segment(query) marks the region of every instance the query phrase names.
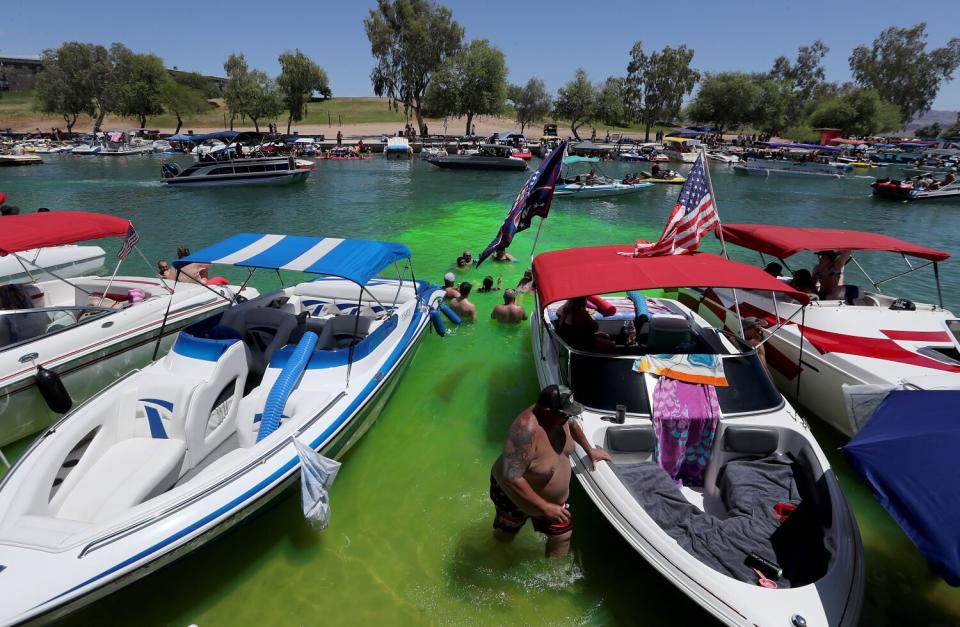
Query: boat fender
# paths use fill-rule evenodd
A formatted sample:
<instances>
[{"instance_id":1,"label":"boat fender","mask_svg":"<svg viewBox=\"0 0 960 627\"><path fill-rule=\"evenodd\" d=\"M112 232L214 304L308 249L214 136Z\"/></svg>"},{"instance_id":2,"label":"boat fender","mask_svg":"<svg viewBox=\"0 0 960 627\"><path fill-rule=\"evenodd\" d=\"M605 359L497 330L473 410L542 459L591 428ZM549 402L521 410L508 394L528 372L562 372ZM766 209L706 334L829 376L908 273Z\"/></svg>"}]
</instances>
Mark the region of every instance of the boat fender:
<instances>
[{"instance_id":1,"label":"boat fender","mask_svg":"<svg viewBox=\"0 0 960 627\"><path fill-rule=\"evenodd\" d=\"M219 286L230 285L230 281L226 278L221 276L217 276L208 279L206 285L212 285Z\"/></svg>"},{"instance_id":2,"label":"boat fender","mask_svg":"<svg viewBox=\"0 0 960 627\"><path fill-rule=\"evenodd\" d=\"M57 413L63 414L69 411L72 406L72 400L59 375L51 370L39 365L35 378L36 384L43 398L50 409Z\"/></svg>"},{"instance_id":3,"label":"boat fender","mask_svg":"<svg viewBox=\"0 0 960 627\"><path fill-rule=\"evenodd\" d=\"M445 326L439 311L431 308L430 313L431 321L438 335L442 337L446 336L446 331Z\"/></svg>"},{"instance_id":4,"label":"boat fender","mask_svg":"<svg viewBox=\"0 0 960 627\"><path fill-rule=\"evenodd\" d=\"M628 291L627 294L628 298L633 302L635 310L637 323L641 323L650 319L650 313L647 304L646 296L637 291Z\"/></svg>"},{"instance_id":5,"label":"boat fender","mask_svg":"<svg viewBox=\"0 0 960 627\"><path fill-rule=\"evenodd\" d=\"M440 304L439 310L455 325L459 326L462 322L461 318L446 304Z\"/></svg>"},{"instance_id":6,"label":"boat fender","mask_svg":"<svg viewBox=\"0 0 960 627\"><path fill-rule=\"evenodd\" d=\"M611 316L615 314L617 310L615 306L598 296L592 295L587 297L587 301L593 305L598 311L605 316Z\"/></svg>"}]
</instances>

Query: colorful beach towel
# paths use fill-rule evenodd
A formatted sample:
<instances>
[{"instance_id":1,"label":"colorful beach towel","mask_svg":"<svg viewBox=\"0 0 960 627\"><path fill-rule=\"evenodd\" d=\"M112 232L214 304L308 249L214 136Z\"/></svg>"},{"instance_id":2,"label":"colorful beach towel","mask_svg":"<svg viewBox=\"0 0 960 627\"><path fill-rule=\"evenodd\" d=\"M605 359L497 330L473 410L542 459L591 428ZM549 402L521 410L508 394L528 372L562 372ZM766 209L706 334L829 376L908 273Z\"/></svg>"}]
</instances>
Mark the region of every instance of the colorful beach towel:
<instances>
[{"instance_id":1,"label":"colorful beach towel","mask_svg":"<svg viewBox=\"0 0 960 627\"><path fill-rule=\"evenodd\" d=\"M665 377L659 377L653 395L653 423L656 436L655 458L658 464L679 484L702 486L707 466L711 456L715 435L719 424L720 410L715 388L707 385L690 384Z\"/></svg>"},{"instance_id":2,"label":"colorful beach towel","mask_svg":"<svg viewBox=\"0 0 960 627\"><path fill-rule=\"evenodd\" d=\"M647 373L688 383L725 387L729 385L724 373L722 362L718 355L704 354L658 354L647 355L634 362L633 370L638 372Z\"/></svg>"}]
</instances>

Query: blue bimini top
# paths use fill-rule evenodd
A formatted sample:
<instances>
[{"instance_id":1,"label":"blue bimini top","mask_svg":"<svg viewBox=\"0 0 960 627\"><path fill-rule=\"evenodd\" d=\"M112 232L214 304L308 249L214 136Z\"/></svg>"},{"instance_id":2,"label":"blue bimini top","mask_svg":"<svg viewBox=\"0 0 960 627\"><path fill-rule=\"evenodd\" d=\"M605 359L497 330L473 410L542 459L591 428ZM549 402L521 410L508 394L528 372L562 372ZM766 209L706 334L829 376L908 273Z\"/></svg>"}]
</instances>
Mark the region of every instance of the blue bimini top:
<instances>
[{"instance_id":1,"label":"blue bimini top","mask_svg":"<svg viewBox=\"0 0 960 627\"><path fill-rule=\"evenodd\" d=\"M411 257L410 249L404 244L364 240L268 234L239 233L172 263L178 269L192 263L231 265L240 267L288 270L339 277L363 285L394 262Z\"/></svg>"}]
</instances>

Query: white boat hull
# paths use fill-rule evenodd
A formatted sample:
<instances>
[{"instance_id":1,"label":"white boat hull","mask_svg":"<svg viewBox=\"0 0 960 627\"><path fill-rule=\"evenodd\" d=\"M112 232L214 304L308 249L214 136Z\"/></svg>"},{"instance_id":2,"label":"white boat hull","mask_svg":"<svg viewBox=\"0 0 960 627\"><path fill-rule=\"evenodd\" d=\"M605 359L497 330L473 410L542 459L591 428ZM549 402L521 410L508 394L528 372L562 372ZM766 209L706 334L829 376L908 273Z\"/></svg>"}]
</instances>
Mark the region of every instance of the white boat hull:
<instances>
[{"instance_id":1,"label":"white boat hull","mask_svg":"<svg viewBox=\"0 0 960 627\"><path fill-rule=\"evenodd\" d=\"M592 185L574 184L565 184L557 185L554 192L555 196L575 198L598 198L620 196L635 193L643 189L654 186L652 183L644 183L630 184L617 183L613 184Z\"/></svg>"},{"instance_id":2,"label":"white boat hull","mask_svg":"<svg viewBox=\"0 0 960 627\"><path fill-rule=\"evenodd\" d=\"M769 589L740 581L707 566L680 546L637 502L609 463L601 462L594 471L584 450L578 444L571 458L575 475L586 493L615 530L646 560L680 590L724 624L744 627L760 625L790 625L794 615L802 616L807 626L857 626L863 599L864 576L861 541L856 523L828 461L804 422L787 404L771 411L722 416L714 444L710 466L734 459L736 454L727 452L724 447L725 430L729 428L755 428L777 432L781 448L801 454L819 478L816 483L827 491L832 519L824 543L832 554L824 575L812 583L792 588ZM540 385L569 384L561 373L560 360L551 327L543 327L543 312L538 310L530 319L534 361ZM594 446L606 447L608 429L616 428L611 411L599 411L587 407L579 420L587 440ZM681 487L684 497L704 511L712 511L705 503L718 499L713 484L720 470L707 468L707 484L701 489ZM650 415L628 414L622 426L652 428Z\"/></svg>"},{"instance_id":3,"label":"white boat hull","mask_svg":"<svg viewBox=\"0 0 960 627\"><path fill-rule=\"evenodd\" d=\"M271 360L261 382L241 397L251 350L239 339L227 340L223 352L209 353L220 341L185 338L162 360L116 383L64 418L47 436L38 440L0 484L0 562L2 623L57 617L126 584L199 547L278 496L299 476L299 459L291 439L295 437L330 457L340 457L372 425L429 322L429 308L442 302L443 291L422 283L416 289L408 279L400 292L396 280L374 279L367 288L387 303L387 293L404 297L357 346L351 369L347 367L346 347L329 352L318 349L284 401L283 419L276 431L259 440L257 432L260 413L287 364ZM144 441L162 451L178 445L180 437L193 439L171 488L107 515L81 500L75 504L87 513L63 513L95 469L121 442ZM163 418L167 431L159 440L151 424L150 435L114 440L112 416L129 401L164 404L151 396L165 393L172 409L206 421L206 428L179 432ZM286 288L287 304L319 315L336 299L356 298L356 284L334 279ZM104 439L95 438L79 454L81 460L66 473L44 513L35 510L29 495L38 488L43 493L64 448L73 451L95 424ZM44 528L73 529L67 536L51 536ZM233 392L221 403L215 391ZM328 301L310 300L325 293ZM176 380L195 387L185 390Z\"/></svg>"}]
</instances>

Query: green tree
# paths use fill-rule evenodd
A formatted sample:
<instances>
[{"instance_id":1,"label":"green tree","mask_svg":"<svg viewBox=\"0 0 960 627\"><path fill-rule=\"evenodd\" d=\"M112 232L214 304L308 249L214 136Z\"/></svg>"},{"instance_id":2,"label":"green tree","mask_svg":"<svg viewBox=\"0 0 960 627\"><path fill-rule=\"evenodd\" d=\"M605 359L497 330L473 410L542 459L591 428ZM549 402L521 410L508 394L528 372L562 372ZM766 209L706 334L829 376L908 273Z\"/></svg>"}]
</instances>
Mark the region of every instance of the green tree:
<instances>
[{"instance_id":1,"label":"green tree","mask_svg":"<svg viewBox=\"0 0 960 627\"><path fill-rule=\"evenodd\" d=\"M292 121L301 121L306 113L306 106L315 90L328 99L332 94L326 72L298 49L293 52L284 52L278 59L282 69L277 81L284 103L288 112L287 134L290 134Z\"/></svg>"},{"instance_id":2,"label":"green tree","mask_svg":"<svg viewBox=\"0 0 960 627\"><path fill-rule=\"evenodd\" d=\"M793 85L790 81L773 79L764 74L754 74L750 75L758 91L756 105L750 120L750 125L756 129L771 135L776 135L797 122L794 117L796 113L795 106L797 99Z\"/></svg>"},{"instance_id":3,"label":"green tree","mask_svg":"<svg viewBox=\"0 0 960 627\"><path fill-rule=\"evenodd\" d=\"M741 72L719 72L705 75L695 96L687 108L686 117L696 122L713 124L718 127L721 133L726 129L753 123L761 94L760 88L751 75Z\"/></svg>"},{"instance_id":4,"label":"green tree","mask_svg":"<svg viewBox=\"0 0 960 627\"><path fill-rule=\"evenodd\" d=\"M596 91L597 96L596 119L610 126L626 126L629 122L629 116L626 109L625 86L626 79L622 77L608 77L604 82L597 86Z\"/></svg>"},{"instance_id":5,"label":"green tree","mask_svg":"<svg viewBox=\"0 0 960 627\"><path fill-rule=\"evenodd\" d=\"M594 87L591 83L585 70L579 67L576 71L575 78L559 89L554 104L554 117L570 120L571 130L577 140L581 139L578 133L578 128L594 119L596 112L597 95Z\"/></svg>"},{"instance_id":6,"label":"green tree","mask_svg":"<svg viewBox=\"0 0 960 627\"><path fill-rule=\"evenodd\" d=\"M426 0L377 0L377 8L370 11L364 25L376 64L370 75L376 96L389 97L392 107L402 103L406 111L414 110L421 134L426 131L422 110L423 101L433 75L452 56L460 49L463 38L463 28L454 20L449 9Z\"/></svg>"},{"instance_id":7,"label":"green tree","mask_svg":"<svg viewBox=\"0 0 960 627\"><path fill-rule=\"evenodd\" d=\"M504 53L484 39L475 39L454 55L435 73L424 99L424 108L439 115L466 116L466 134L470 134L473 118L477 115L495 115L502 112L507 93L506 75L507 71Z\"/></svg>"},{"instance_id":8,"label":"green tree","mask_svg":"<svg viewBox=\"0 0 960 627\"><path fill-rule=\"evenodd\" d=\"M825 84L825 71L822 64L823 58L830 50L820 39L809 46L803 46L799 48L796 60L793 64L784 56L779 57L775 60L769 76L772 80L783 81L789 84L792 97L789 104L788 117L791 124L797 123L802 117L805 109L812 100L821 96L821 92Z\"/></svg>"},{"instance_id":9,"label":"green tree","mask_svg":"<svg viewBox=\"0 0 960 627\"><path fill-rule=\"evenodd\" d=\"M521 125L520 132L524 132L526 125L542 119L548 115L552 106L552 99L543 81L538 78L530 78L524 86L516 85L509 85L506 98L513 104L516 121Z\"/></svg>"},{"instance_id":10,"label":"green tree","mask_svg":"<svg viewBox=\"0 0 960 627\"><path fill-rule=\"evenodd\" d=\"M868 136L881 132L896 130L901 127L901 113L896 105L883 100L877 91L864 89L852 89L841 95L825 99L817 103L808 119L809 126L839 128L843 133L856 136Z\"/></svg>"},{"instance_id":11,"label":"green tree","mask_svg":"<svg viewBox=\"0 0 960 627\"><path fill-rule=\"evenodd\" d=\"M951 139L960 138L960 113L958 113L956 122L951 126L944 130L939 136L945 139Z\"/></svg>"},{"instance_id":12,"label":"green tree","mask_svg":"<svg viewBox=\"0 0 960 627\"><path fill-rule=\"evenodd\" d=\"M251 96L249 86L251 81L249 75L250 71L244 55L240 54L231 54L224 64L224 69L227 75L228 80L224 90L224 96L230 115L230 129L233 130L234 122L238 116L242 118L246 113Z\"/></svg>"},{"instance_id":13,"label":"green tree","mask_svg":"<svg viewBox=\"0 0 960 627\"><path fill-rule=\"evenodd\" d=\"M894 104L899 108L904 123L930 110L943 80L951 80L955 69L960 65L960 38L952 38L945 47L927 51L926 23L921 23L909 28L891 27L883 31L873 42L872 47L860 46L854 49L849 58L850 67L855 80L862 87L876 91L882 99Z\"/></svg>"},{"instance_id":14,"label":"green tree","mask_svg":"<svg viewBox=\"0 0 960 627\"><path fill-rule=\"evenodd\" d=\"M103 46L90 44L91 59L90 76L90 86L94 109L94 133L99 132L106 115L114 110L116 93L113 87L115 78L111 53Z\"/></svg>"},{"instance_id":15,"label":"green tree","mask_svg":"<svg viewBox=\"0 0 960 627\"><path fill-rule=\"evenodd\" d=\"M689 67L695 52L684 45L674 48L668 46L659 52L654 52L648 55L643 51L642 42L637 40L631 49L625 86L626 106L633 119L643 124L645 128L645 140L649 141L650 129L657 121L674 119L679 116L684 98L692 91L700 77L699 72Z\"/></svg>"},{"instance_id":16,"label":"green tree","mask_svg":"<svg viewBox=\"0 0 960 627\"><path fill-rule=\"evenodd\" d=\"M68 132L72 132L72 128L80 114L94 115L93 96L93 74L94 56L91 45L68 41L55 50L45 50L42 55L42 70L37 76L35 90L35 107L42 112L60 115L66 124Z\"/></svg>"},{"instance_id":17,"label":"green tree","mask_svg":"<svg viewBox=\"0 0 960 627\"><path fill-rule=\"evenodd\" d=\"M185 73L175 75L166 79L160 91L160 97L165 109L176 116L177 122L175 133L179 133L183 124L183 117L198 114L211 107L206 94L196 86L203 84L207 87L210 83L197 73Z\"/></svg>"},{"instance_id":18,"label":"green tree","mask_svg":"<svg viewBox=\"0 0 960 627\"><path fill-rule=\"evenodd\" d=\"M113 98L112 111L122 116L137 117L141 128L145 128L147 116L160 115L163 111L162 91L169 77L161 59L155 55L135 53L122 44L116 43L111 46L112 82Z\"/></svg>"},{"instance_id":19,"label":"green tree","mask_svg":"<svg viewBox=\"0 0 960 627\"><path fill-rule=\"evenodd\" d=\"M274 119L283 113L284 109L283 96L276 83L264 72L260 70L251 70L248 74L244 100L245 106L243 113L253 121L256 131L259 132L259 121L263 119Z\"/></svg>"},{"instance_id":20,"label":"green tree","mask_svg":"<svg viewBox=\"0 0 960 627\"><path fill-rule=\"evenodd\" d=\"M943 131L942 127L938 122L934 122L933 124L916 129L914 132L915 137L922 138L936 138L940 136Z\"/></svg>"}]
</instances>

